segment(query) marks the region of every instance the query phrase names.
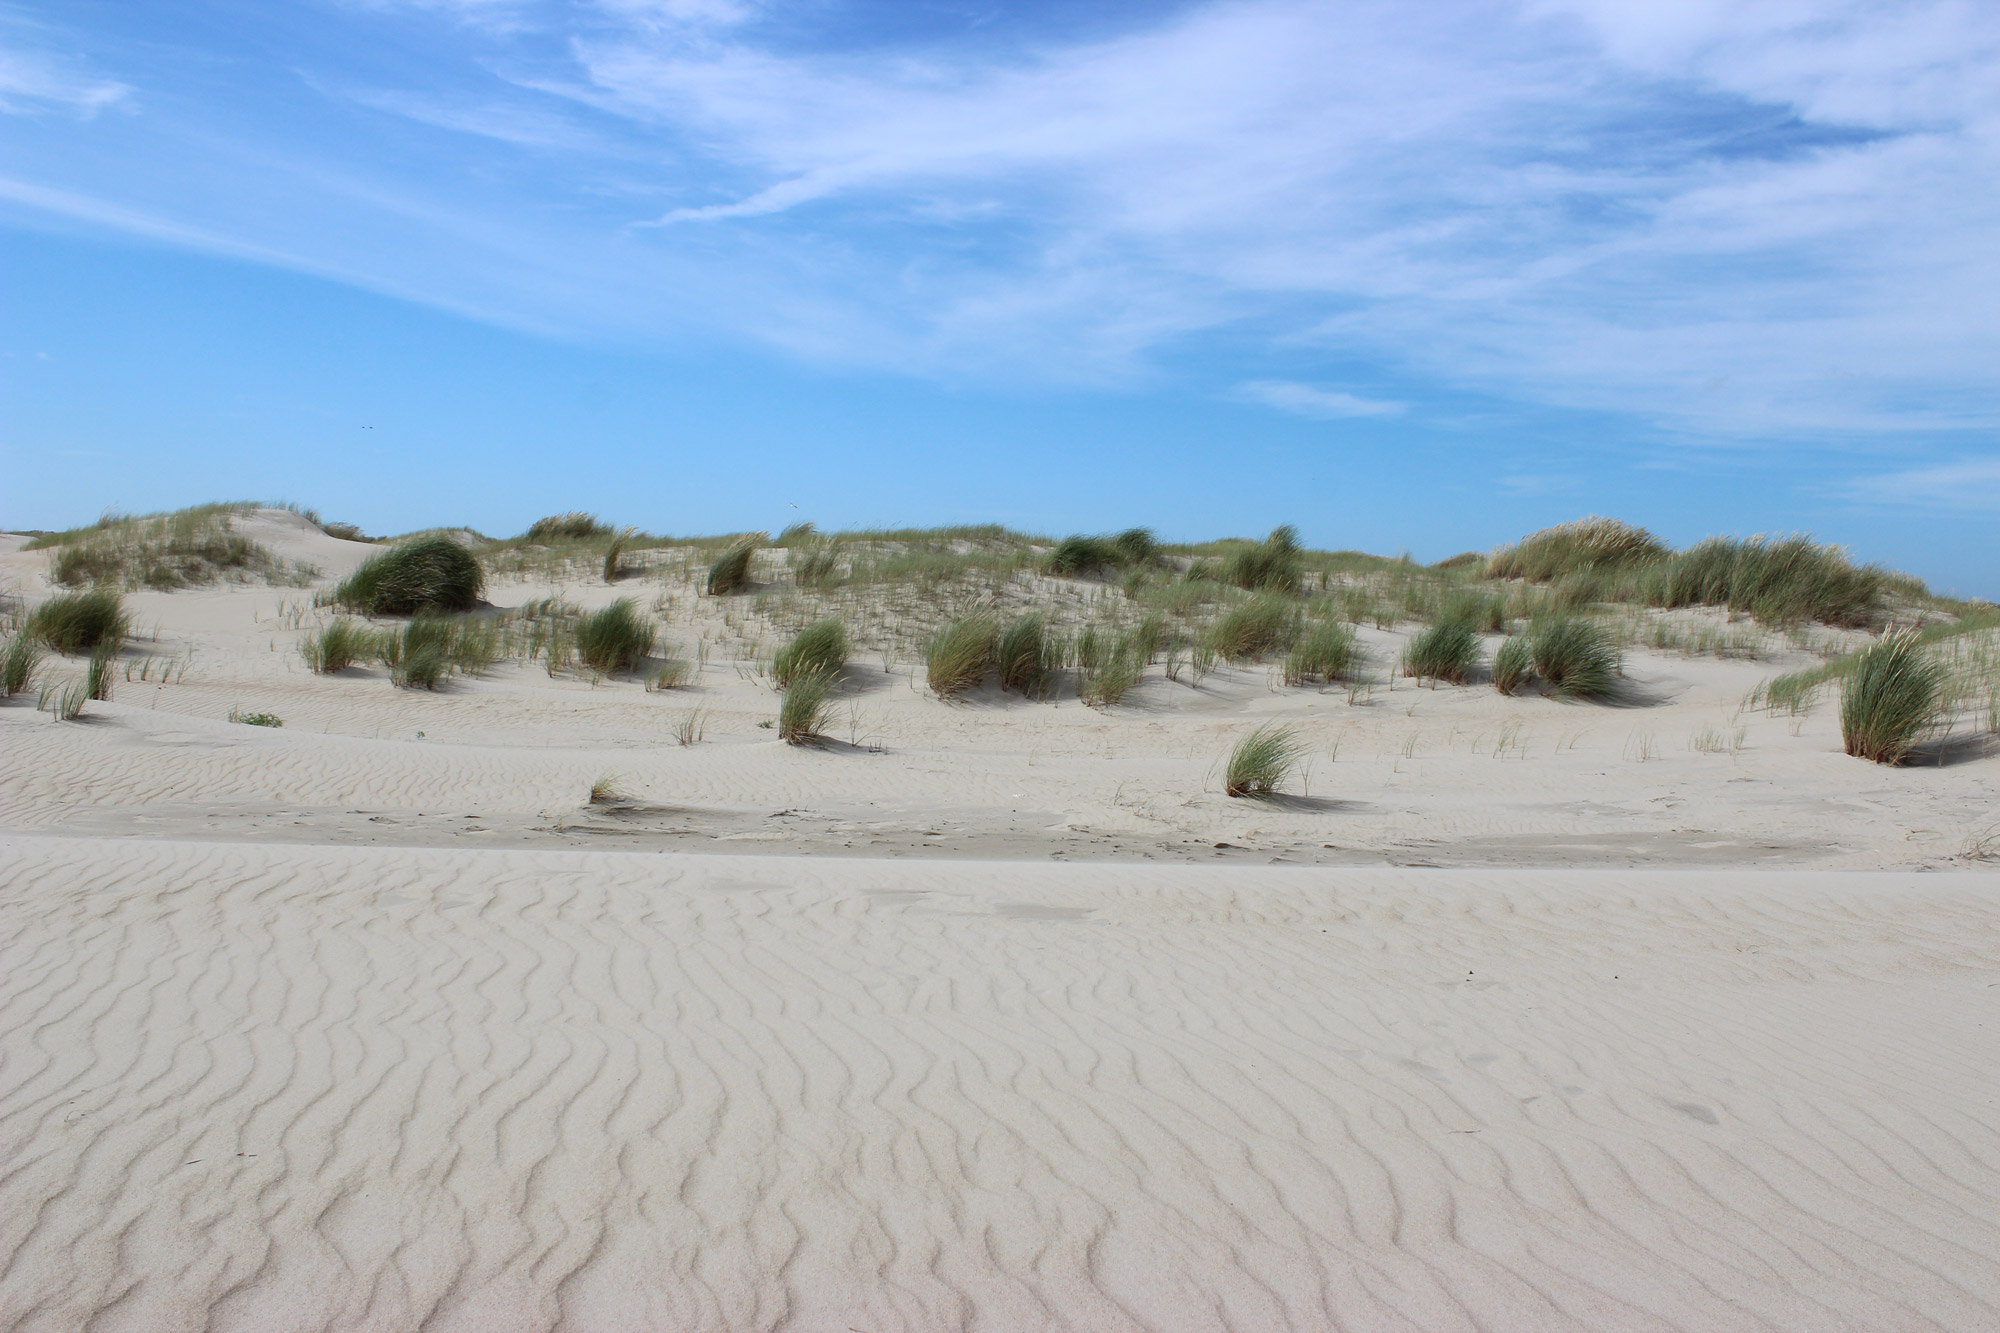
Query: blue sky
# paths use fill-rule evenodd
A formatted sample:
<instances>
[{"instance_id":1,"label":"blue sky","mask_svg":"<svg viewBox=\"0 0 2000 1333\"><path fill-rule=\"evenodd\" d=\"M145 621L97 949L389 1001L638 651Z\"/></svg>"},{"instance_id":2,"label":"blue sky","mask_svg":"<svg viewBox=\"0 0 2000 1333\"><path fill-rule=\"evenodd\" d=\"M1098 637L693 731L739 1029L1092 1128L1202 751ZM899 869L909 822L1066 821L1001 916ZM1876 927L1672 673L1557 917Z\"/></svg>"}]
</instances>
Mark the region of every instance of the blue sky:
<instances>
[{"instance_id":1,"label":"blue sky","mask_svg":"<svg viewBox=\"0 0 2000 1333\"><path fill-rule=\"evenodd\" d=\"M989 519L1051 532L1149 523L1171 538L1259 532L1289 520L1315 543L1438 557L1591 511L1623 515L1682 543L1713 532L1809 530L1968 595L2000 591L2000 6L1976 2L1522 0L1518 3L980 3L856 0L329 0L156 4L0 4L0 240L5 241L0 523L44 527L218 497L289 496L378 531L451 520L509 533L545 511L581 506L659 531Z\"/></svg>"}]
</instances>

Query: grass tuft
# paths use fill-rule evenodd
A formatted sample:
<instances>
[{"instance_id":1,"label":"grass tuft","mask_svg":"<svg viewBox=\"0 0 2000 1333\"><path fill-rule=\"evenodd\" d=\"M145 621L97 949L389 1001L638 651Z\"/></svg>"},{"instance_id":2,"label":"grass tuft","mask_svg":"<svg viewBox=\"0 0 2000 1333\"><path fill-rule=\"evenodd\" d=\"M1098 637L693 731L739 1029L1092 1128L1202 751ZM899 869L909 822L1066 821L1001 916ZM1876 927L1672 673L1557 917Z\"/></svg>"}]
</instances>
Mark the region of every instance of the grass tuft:
<instances>
[{"instance_id":1,"label":"grass tuft","mask_svg":"<svg viewBox=\"0 0 2000 1333\"><path fill-rule=\"evenodd\" d=\"M822 739L833 712L831 697L834 679L830 672L795 676L786 691L781 702L777 728L779 737L785 743L797 745L816 742Z\"/></svg>"},{"instance_id":2,"label":"grass tuft","mask_svg":"<svg viewBox=\"0 0 2000 1333\"><path fill-rule=\"evenodd\" d=\"M1515 635L1506 639L1496 652L1492 670L1493 685L1500 693L1513 695L1526 685L1533 674L1533 649L1530 639L1524 635Z\"/></svg>"},{"instance_id":3,"label":"grass tuft","mask_svg":"<svg viewBox=\"0 0 2000 1333\"><path fill-rule=\"evenodd\" d=\"M1403 674L1417 678L1462 684L1469 680L1479 660L1479 642L1474 625L1465 620L1448 619L1439 621L1416 635L1406 647L1402 661Z\"/></svg>"},{"instance_id":4,"label":"grass tuft","mask_svg":"<svg viewBox=\"0 0 2000 1333\"><path fill-rule=\"evenodd\" d=\"M1272 531L1264 542L1237 551L1231 559L1228 568L1228 580L1239 587L1253 591L1266 590L1290 593L1298 590L1302 578L1296 529L1290 525L1282 525Z\"/></svg>"},{"instance_id":5,"label":"grass tuft","mask_svg":"<svg viewBox=\"0 0 2000 1333\"><path fill-rule=\"evenodd\" d=\"M646 690L657 692L681 688L691 681L694 673L692 664L682 658L668 657L647 677Z\"/></svg>"},{"instance_id":6,"label":"grass tuft","mask_svg":"<svg viewBox=\"0 0 2000 1333\"><path fill-rule=\"evenodd\" d=\"M849 640L843 621L837 617L830 617L805 626L775 655L772 672L774 681L782 689L790 688L795 681L812 676L835 676L845 668L849 652Z\"/></svg>"},{"instance_id":7,"label":"grass tuft","mask_svg":"<svg viewBox=\"0 0 2000 1333\"><path fill-rule=\"evenodd\" d=\"M589 790L586 803L593 806L614 806L626 804L631 799L622 787L622 775L615 773L604 773L595 780Z\"/></svg>"},{"instance_id":8,"label":"grass tuft","mask_svg":"<svg viewBox=\"0 0 2000 1333\"><path fill-rule=\"evenodd\" d=\"M4 651L0 653L0 692L10 698L24 691L28 686L46 651L44 644L33 634L24 629L10 638Z\"/></svg>"},{"instance_id":9,"label":"grass tuft","mask_svg":"<svg viewBox=\"0 0 2000 1333\"><path fill-rule=\"evenodd\" d=\"M318 674L335 674L357 663L377 656L379 651L375 632L350 617L338 616L318 631L309 633L299 642L300 653L309 669Z\"/></svg>"},{"instance_id":10,"label":"grass tuft","mask_svg":"<svg viewBox=\"0 0 2000 1333\"><path fill-rule=\"evenodd\" d=\"M88 664L86 683L89 697L93 700L110 700L115 664L122 645L119 641L107 638L100 641L91 653Z\"/></svg>"},{"instance_id":11,"label":"grass tuft","mask_svg":"<svg viewBox=\"0 0 2000 1333\"><path fill-rule=\"evenodd\" d=\"M447 536L426 536L404 542L368 560L334 590L333 599L337 604L373 616L466 611L475 607L484 589L484 576L477 559L458 542Z\"/></svg>"},{"instance_id":12,"label":"grass tuft","mask_svg":"<svg viewBox=\"0 0 2000 1333\"><path fill-rule=\"evenodd\" d=\"M1487 576L1494 578L1520 578L1530 582L1548 582L1575 570L1606 569L1656 562L1669 554L1668 548L1647 530L1611 518L1592 516L1533 532L1511 547L1502 547L1487 561Z\"/></svg>"},{"instance_id":13,"label":"grass tuft","mask_svg":"<svg viewBox=\"0 0 2000 1333\"><path fill-rule=\"evenodd\" d=\"M1620 665L1620 653L1601 629L1586 621L1571 617L1554 617L1534 626L1529 633L1530 651L1535 672L1553 693L1567 697L1600 698L1613 690Z\"/></svg>"},{"instance_id":14,"label":"grass tuft","mask_svg":"<svg viewBox=\"0 0 2000 1333\"><path fill-rule=\"evenodd\" d=\"M1258 594L1232 608L1217 619L1208 631L1208 642L1219 655L1231 662L1256 659L1289 645L1299 629L1297 608L1281 596L1267 592Z\"/></svg>"},{"instance_id":15,"label":"grass tuft","mask_svg":"<svg viewBox=\"0 0 2000 1333\"><path fill-rule=\"evenodd\" d=\"M613 584L627 572L622 560L625 549L636 535L636 529L628 527L615 535L608 544L601 571L603 581L607 584Z\"/></svg>"},{"instance_id":16,"label":"grass tuft","mask_svg":"<svg viewBox=\"0 0 2000 1333\"><path fill-rule=\"evenodd\" d=\"M1315 684L1348 678L1359 665L1360 659L1355 633L1350 626L1334 621L1320 621L1305 629L1299 636L1284 662L1284 682L1292 686Z\"/></svg>"},{"instance_id":17,"label":"grass tuft","mask_svg":"<svg viewBox=\"0 0 2000 1333\"><path fill-rule=\"evenodd\" d=\"M576 627L576 652L579 659L597 673L609 674L632 670L651 652L657 636L656 628L650 619L640 612L632 598L619 598L608 605L582 617Z\"/></svg>"},{"instance_id":18,"label":"grass tuft","mask_svg":"<svg viewBox=\"0 0 2000 1333\"><path fill-rule=\"evenodd\" d=\"M1052 656L1053 645L1047 631L1047 615L1032 611L1013 620L999 636L997 650L1000 686L1005 691L1017 691L1031 698L1045 698L1051 690L1056 663Z\"/></svg>"},{"instance_id":19,"label":"grass tuft","mask_svg":"<svg viewBox=\"0 0 2000 1333\"><path fill-rule=\"evenodd\" d=\"M57 653L71 654L88 651L107 641L121 645L129 631L129 618L124 610L121 595L108 587L97 587L84 592L60 594L50 597L30 613L23 631Z\"/></svg>"},{"instance_id":20,"label":"grass tuft","mask_svg":"<svg viewBox=\"0 0 2000 1333\"><path fill-rule=\"evenodd\" d=\"M611 532L611 528L597 519L594 515L581 511L570 511L566 513L543 517L531 524L524 536L525 541L538 544L551 544L556 542L588 540Z\"/></svg>"},{"instance_id":21,"label":"grass tuft","mask_svg":"<svg viewBox=\"0 0 2000 1333\"><path fill-rule=\"evenodd\" d=\"M1225 795L1234 798L1267 799L1277 794L1305 754L1306 747L1294 728L1269 722L1255 729L1234 747L1227 762L1224 785Z\"/></svg>"},{"instance_id":22,"label":"grass tuft","mask_svg":"<svg viewBox=\"0 0 2000 1333\"><path fill-rule=\"evenodd\" d=\"M752 556L766 542L766 533L759 532L743 535L710 564L707 580L707 593L712 596L729 595L748 583Z\"/></svg>"},{"instance_id":23,"label":"grass tuft","mask_svg":"<svg viewBox=\"0 0 2000 1333\"><path fill-rule=\"evenodd\" d=\"M1890 631L1876 644L1861 652L1843 684L1840 721L1845 753L1891 766L1906 762L1914 746L1938 727L1945 682L1945 670L1913 631Z\"/></svg>"},{"instance_id":24,"label":"grass tuft","mask_svg":"<svg viewBox=\"0 0 2000 1333\"><path fill-rule=\"evenodd\" d=\"M950 622L932 635L926 646L926 668L928 685L940 698L949 699L961 695L982 683L995 658L997 634L993 619L985 613L975 613Z\"/></svg>"},{"instance_id":25,"label":"grass tuft","mask_svg":"<svg viewBox=\"0 0 2000 1333\"><path fill-rule=\"evenodd\" d=\"M232 723L271 728L281 728L284 724L283 720L277 715L267 712L243 712L239 707L232 707L227 720Z\"/></svg>"}]
</instances>

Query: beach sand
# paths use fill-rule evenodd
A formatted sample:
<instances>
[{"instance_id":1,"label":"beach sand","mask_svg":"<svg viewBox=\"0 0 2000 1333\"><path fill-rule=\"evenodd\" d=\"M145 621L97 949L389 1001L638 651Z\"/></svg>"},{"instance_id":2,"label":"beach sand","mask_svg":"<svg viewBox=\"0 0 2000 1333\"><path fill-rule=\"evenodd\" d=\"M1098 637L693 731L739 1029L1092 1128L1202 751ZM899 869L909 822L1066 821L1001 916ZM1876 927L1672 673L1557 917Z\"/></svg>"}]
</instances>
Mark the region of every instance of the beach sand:
<instances>
[{"instance_id":1,"label":"beach sand","mask_svg":"<svg viewBox=\"0 0 2000 1333\"><path fill-rule=\"evenodd\" d=\"M132 659L167 664L66 724L17 701L0 710L0 1327L11 1329L732 1329L1981 1330L2000 1327L2000 885L1984 853L2000 810L1999 761L1970 743L1918 768L1887 770L1842 756L1826 706L1800 719L1740 711L1747 690L1789 664L1631 655L1632 698L1616 709L1467 689L1282 690L1263 667L1217 672L1198 690L1152 677L1120 708L928 698L907 663L859 663L831 746L785 747L766 728L776 697L748 663L714 658L690 690L655 693L508 665L435 694L392 689L378 668L322 679L297 658L304 591L256 586L135 595ZM1215 772L1234 737L1269 719L1294 721L1316 746L1308 789L1272 806L1224 799ZM372 551L267 511L252 534L335 575ZM40 597L39 554L0 553L0 580ZM708 709L705 743L675 745L675 720ZM589 806L590 783L615 771L627 800ZM229 723L231 708L279 713L282 729ZM574 585L586 605L652 590ZM488 592L508 606L551 590L523 583Z\"/></svg>"}]
</instances>

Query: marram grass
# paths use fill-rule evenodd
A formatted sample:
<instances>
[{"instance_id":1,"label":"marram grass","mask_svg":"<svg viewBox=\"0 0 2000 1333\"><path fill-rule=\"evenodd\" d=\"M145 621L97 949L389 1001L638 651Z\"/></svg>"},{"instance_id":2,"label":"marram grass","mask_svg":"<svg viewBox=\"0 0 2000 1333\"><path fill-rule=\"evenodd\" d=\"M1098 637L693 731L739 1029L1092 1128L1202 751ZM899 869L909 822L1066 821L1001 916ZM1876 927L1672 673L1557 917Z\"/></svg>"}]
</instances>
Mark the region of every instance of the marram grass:
<instances>
[{"instance_id":1,"label":"marram grass","mask_svg":"<svg viewBox=\"0 0 2000 1333\"><path fill-rule=\"evenodd\" d=\"M1840 724L1846 754L1890 765L1906 763L1916 745L1937 729L1945 683L1945 670L1916 634L1909 631L1890 631L1876 644L1861 652L1842 685Z\"/></svg>"},{"instance_id":2,"label":"marram grass","mask_svg":"<svg viewBox=\"0 0 2000 1333\"><path fill-rule=\"evenodd\" d=\"M121 645L129 631L129 621L120 594L106 586L81 592L58 594L47 599L30 613L23 631L53 651L69 654L91 651L106 640Z\"/></svg>"},{"instance_id":3,"label":"marram grass","mask_svg":"<svg viewBox=\"0 0 2000 1333\"><path fill-rule=\"evenodd\" d=\"M785 743L797 745L815 742L823 738L833 712L831 697L833 678L829 672L794 676L781 701L777 728L779 737Z\"/></svg>"},{"instance_id":4,"label":"marram grass","mask_svg":"<svg viewBox=\"0 0 2000 1333\"><path fill-rule=\"evenodd\" d=\"M578 658L595 672L609 674L633 670L652 650L658 632L651 620L641 613L632 598L619 598L606 606L583 616L577 623L575 643Z\"/></svg>"},{"instance_id":5,"label":"marram grass","mask_svg":"<svg viewBox=\"0 0 2000 1333\"><path fill-rule=\"evenodd\" d=\"M1588 621L1572 617L1553 617L1532 627L1529 634L1530 651L1535 673L1554 694L1566 697L1597 698L1612 693L1620 667L1620 654L1603 630Z\"/></svg>"},{"instance_id":6,"label":"marram grass","mask_svg":"<svg viewBox=\"0 0 2000 1333\"><path fill-rule=\"evenodd\" d=\"M1231 798L1267 799L1277 794L1305 755L1306 747L1294 728L1276 723L1268 723L1254 729L1233 748L1225 767L1224 793Z\"/></svg>"},{"instance_id":7,"label":"marram grass","mask_svg":"<svg viewBox=\"0 0 2000 1333\"><path fill-rule=\"evenodd\" d=\"M974 613L949 623L932 635L926 646L926 670L929 687L941 698L955 698L982 684L995 657L997 634L992 618L984 613Z\"/></svg>"},{"instance_id":8,"label":"marram grass","mask_svg":"<svg viewBox=\"0 0 2000 1333\"><path fill-rule=\"evenodd\" d=\"M838 617L829 617L805 626L775 654L772 670L773 679L781 689L791 687L795 681L811 676L836 676L846 665L849 654L849 641L844 622Z\"/></svg>"},{"instance_id":9,"label":"marram grass","mask_svg":"<svg viewBox=\"0 0 2000 1333\"><path fill-rule=\"evenodd\" d=\"M484 574L474 555L451 537L436 535L417 538L397 545L368 560L334 590L333 600L339 605L373 616L466 611L474 608L484 590Z\"/></svg>"},{"instance_id":10,"label":"marram grass","mask_svg":"<svg viewBox=\"0 0 2000 1333\"><path fill-rule=\"evenodd\" d=\"M1470 679L1479 659L1479 640L1472 624L1466 620L1448 619L1441 620L1418 633L1407 645L1402 660L1403 674L1419 679L1462 684Z\"/></svg>"}]
</instances>

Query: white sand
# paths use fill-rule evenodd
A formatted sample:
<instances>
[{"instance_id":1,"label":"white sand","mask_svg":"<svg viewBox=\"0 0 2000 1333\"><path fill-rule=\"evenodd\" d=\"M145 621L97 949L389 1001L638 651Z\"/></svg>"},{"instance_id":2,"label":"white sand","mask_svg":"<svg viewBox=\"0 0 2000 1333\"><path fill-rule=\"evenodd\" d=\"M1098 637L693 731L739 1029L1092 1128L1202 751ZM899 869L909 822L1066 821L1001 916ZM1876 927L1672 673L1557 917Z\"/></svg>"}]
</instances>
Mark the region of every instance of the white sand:
<instances>
[{"instance_id":1,"label":"white sand","mask_svg":"<svg viewBox=\"0 0 2000 1333\"><path fill-rule=\"evenodd\" d=\"M1407 686L1364 705L1234 672L1194 690L1157 681L1113 712L995 700L946 708L894 673L861 694L880 751L778 746L769 688L718 660L682 698L509 667L433 696L304 672L276 610L301 594L261 588L136 596L143 653L194 658L175 684L125 684L76 724L0 709L0 1329L837 1329L1992 1330L2000 1319L2000 879L1967 853L1996 819L1995 760L1969 748L1941 767L1887 771L1840 756L1828 719L1731 715L1745 689L1783 665L1634 657L1650 706L1615 710ZM1208 773L1232 736L1270 716L1343 740L1302 801L1262 810L1222 799ZM605 769L623 771L635 803L589 811L582 792ZM1679 738L1708 725L1748 731L1735 756L1695 753ZM674 747L671 721L694 701L713 710L708 744ZM34 553L0 554L0 576L36 596ZM281 731L228 724L230 706L283 714ZM335 572L367 547L308 555ZM1495 757L1508 724L1530 741ZM496 587L504 605L547 589Z\"/></svg>"}]
</instances>

